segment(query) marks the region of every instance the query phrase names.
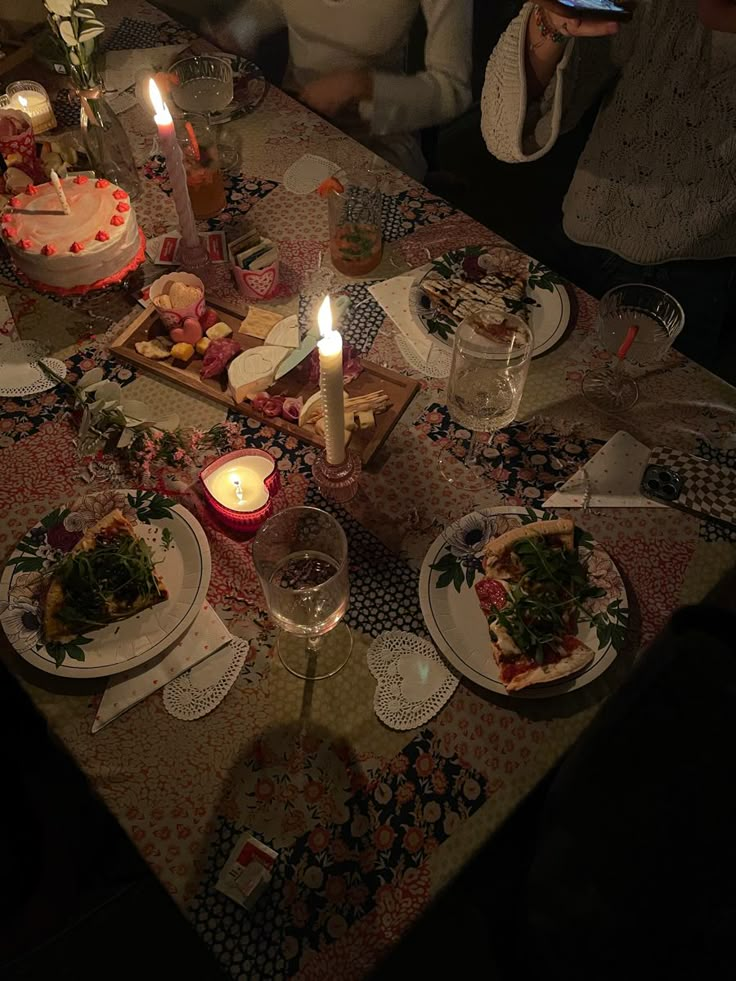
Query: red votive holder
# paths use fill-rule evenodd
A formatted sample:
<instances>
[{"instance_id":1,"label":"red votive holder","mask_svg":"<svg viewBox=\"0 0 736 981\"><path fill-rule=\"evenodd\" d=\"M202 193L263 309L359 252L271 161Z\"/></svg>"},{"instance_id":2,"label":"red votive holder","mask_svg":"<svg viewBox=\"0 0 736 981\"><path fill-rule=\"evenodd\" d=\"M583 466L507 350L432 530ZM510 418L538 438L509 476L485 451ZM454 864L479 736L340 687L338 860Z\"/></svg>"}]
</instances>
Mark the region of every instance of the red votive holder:
<instances>
[{"instance_id":1,"label":"red votive holder","mask_svg":"<svg viewBox=\"0 0 736 981\"><path fill-rule=\"evenodd\" d=\"M280 490L280 479L275 459L265 451L254 448L232 451L214 461L201 471L200 478L208 505L217 519L225 528L243 535L253 535L273 511L273 499Z\"/></svg>"}]
</instances>

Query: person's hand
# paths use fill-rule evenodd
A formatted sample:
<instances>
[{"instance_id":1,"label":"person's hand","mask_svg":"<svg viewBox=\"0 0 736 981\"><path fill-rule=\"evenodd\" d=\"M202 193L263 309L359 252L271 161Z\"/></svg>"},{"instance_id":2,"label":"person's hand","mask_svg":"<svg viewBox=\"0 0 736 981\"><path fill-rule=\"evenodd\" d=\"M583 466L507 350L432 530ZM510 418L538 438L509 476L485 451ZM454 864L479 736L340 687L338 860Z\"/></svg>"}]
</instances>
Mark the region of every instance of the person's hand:
<instances>
[{"instance_id":1,"label":"person's hand","mask_svg":"<svg viewBox=\"0 0 736 981\"><path fill-rule=\"evenodd\" d=\"M299 100L319 114L328 118L334 118L345 108L372 97L372 74L366 71L341 71L324 76L307 84L298 95Z\"/></svg>"},{"instance_id":2,"label":"person's hand","mask_svg":"<svg viewBox=\"0 0 736 981\"><path fill-rule=\"evenodd\" d=\"M550 31L568 37L595 37L612 35L617 33L621 22L614 20L606 20L599 17L590 17L582 10L578 16L554 0L539 0L537 5L541 10L542 21Z\"/></svg>"}]
</instances>

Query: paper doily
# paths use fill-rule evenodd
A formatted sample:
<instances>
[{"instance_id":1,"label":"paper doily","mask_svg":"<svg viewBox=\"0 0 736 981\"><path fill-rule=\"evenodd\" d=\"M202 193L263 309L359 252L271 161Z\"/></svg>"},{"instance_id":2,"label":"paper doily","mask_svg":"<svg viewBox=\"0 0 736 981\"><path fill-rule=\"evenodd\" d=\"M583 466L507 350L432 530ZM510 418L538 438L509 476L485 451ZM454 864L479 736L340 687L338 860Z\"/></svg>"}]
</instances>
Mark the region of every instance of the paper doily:
<instances>
[{"instance_id":1,"label":"paper doily","mask_svg":"<svg viewBox=\"0 0 736 981\"><path fill-rule=\"evenodd\" d=\"M229 644L193 668L167 684L163 690L164 705L168 713L177 718L188 721L197 719L207 714L219 705L234 683L242 668L250 649L248 642L234 637Z\"/></svg>"},{"instance_id":2,"label":"paper doily","mask_svg":"<svg viewBox=\"0 0 736 981\"><path fill-rule=\"evenodd\" d=\"M57 382L43 371L38 361L41 361L62 380L66 376L67 370L64 363L55 358L41 357L42 351L34 341L16 341L3 338L0 348L0 397L23 397L41 393L55 387Z\"/></svg>"},{"instance_id":3,"label":"paper doily","mask_svg":"<svg viewBox=\"0 0 736 981\"><path fill-rule=\"evenodd\" d=\"M451 353L433 345L428 361L423 361L410 341L401 334L396 334L396 342L400 352L408 365L428 378L441 378L448 379L451 365Z\"/></svg>"},{"instance_id":4,"label":"paper doily","mask_svg":"<svg viewBox=\"0 0 736 981\"><path fill-rule=\"evenodd\" d=\"M367 653L367 664L377 683L374 699L374 709L378 718L389 727L396 730L406 730L419 727L433 718L453 694L460 680L452 673L431 643L411 633L400 631L390 631L382 634L374 641Z\"/></svg>"}]
</instances>

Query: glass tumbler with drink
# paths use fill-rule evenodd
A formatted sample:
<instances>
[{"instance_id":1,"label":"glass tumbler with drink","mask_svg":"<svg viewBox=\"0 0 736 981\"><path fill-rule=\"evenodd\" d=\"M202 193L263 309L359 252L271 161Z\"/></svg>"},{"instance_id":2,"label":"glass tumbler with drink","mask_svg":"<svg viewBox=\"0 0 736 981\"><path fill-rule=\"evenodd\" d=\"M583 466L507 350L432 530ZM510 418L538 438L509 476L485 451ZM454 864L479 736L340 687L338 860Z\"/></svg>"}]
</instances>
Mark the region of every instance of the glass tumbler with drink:
<instances>
[{"instance_id":1,"label":"glass tumbler with drink","mask_svg":"<svg viewBox=\"0 0 736 981\"><path fill-rule=\"evenodd\" d=\"M220 167L218 146L214 135L204 116L197 117L191 116L184 122L181 141L187 180L187 186L194 214L197 219L205 219L215 217L225 208L227 202L223 177Z\"/></svg>"},{"instance_id":2,"label":"glass tumbler with drink","mask_svg":"<svg viewBox=\"0 0 736 981\"><path fill-rule=\"evenodd\" d=\"M253 541L253 559L270 614L278 628L277 650L280 660L291 674L307 680L322 680L335 674L348 662L352 649L352 633L342 619L348 607L349 593L347 540L340 524L328 513L313 507L293 507L278 512L263 525Z\"/></svg>"},{"instance_id":3,"label":"glass tumbler with drink","mask_svg":"<svg viewBox=\"0 0 736 981\"><path fill-rule=\"evenodd\" d=\"M327 196L328 206L330 255L334 269L347 276L359 277L370 273L380 263L383 252L382 221L382 195L377 175L368 170L364 177L352 179L341 173L337 175L342 190L332 189Z\"/></svg>"},{"instance_id":4,"label":"glass tumbler with drink","mask_svg":"<svg viewBox=\"0 0 736 981\"><path fill-rule=\"evenodd\" d=\"M582 391L586 398L597 408L610 412L623 411L632 407L639 398L638 383L625 371L624 362L644 367L663 359L684 325L684 313L679 302L661 289L643 284L626 284L610 290L602 297L599 306L597 325L598 336L605 349L615 357L613 365L590 370L582 378Z\"/></svg>"},{"instance_id":5,"label":"glass tumbler with drink","mask_svg":"<svg viewBox=\"0 0 736 981\"><path fill-rule=\"evenodd\" d=\"M231 63L223 57L211 55L199 55L182 59L174 64L169 71L169 75L173 82L171 93L175 104L184 114L206 116L209 127L215 128L215 114L223 112L233 102L234 94L233 72ZM223 170L229 170L239 163L239 150L226 136L218 139L220 163Z\"/></svg>"},{"instance_id":6,"label":"glass tumbler with drink","mask_svg":"<svg viewBox=\"0 0 736 981\"><path fill-rule=\"evenodd\" d=\"M516 417L523 392L533 348L533 335L527 324L519 317L508 313L503 324L494 323L482 312L465 319L456 329L447 392L447 404L454 421L472 432L468 450L456 441L449 440L439 455L439 467L446 480L462 489L475 492L489 485L489 466L493 465L492 437L496 431L510 424Z\"/></svg>"}]
</instances>

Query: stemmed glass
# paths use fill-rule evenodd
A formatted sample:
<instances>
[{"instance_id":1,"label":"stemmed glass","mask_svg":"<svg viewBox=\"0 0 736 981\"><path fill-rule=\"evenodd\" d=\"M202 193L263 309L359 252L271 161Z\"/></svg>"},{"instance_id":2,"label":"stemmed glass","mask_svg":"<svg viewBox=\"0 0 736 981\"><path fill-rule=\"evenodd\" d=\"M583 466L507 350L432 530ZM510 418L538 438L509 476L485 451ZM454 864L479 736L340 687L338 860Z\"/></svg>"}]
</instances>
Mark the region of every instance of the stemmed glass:
<instances>
[{"instance_id":1,"label":"stemmed glass","mask_svg":"<svg viewBox=\"0 0 736 981\"><path fill-rule=\"evenodd\" d=\"M472 431L469 449L463 455L455 441L449 441L440 453L438 466L446 480L464 490L477 491L489 484L488 466L491 462L486 453L495 432L511 423L516 417L523 392L533 348L533 335L527 324L519 317L508 314L503 325L492 323L487 316L479 313L463 321L456 330L447 393L447 403L454 421Z\"/></svg>"},{"instance_id":2,"label":"stemmed glass","mask_svg":"<svg viewBox=\"0 0 736 981\"><path fill-rule=\"evenodd\" d=\"M171 90L172 97L178 108L188 115L200 115L206 117L207 125L211 127L215 124L214 114L224 111L233 102L234 92L233 72L231 63L224 58L211 55L199 55L185 58L175 63L169 73L177 79ZM239 154L236 147L218 140L220 163L223 170L231 170L239 161Z\"/></svg>"},{"instance_id":3,"label":"stemmed glass","mask_svg":"<svg viewBox=\"0 0 736 981\"><path fill-rule=\"evenodd\" d=\"M347 609L349 597L347 540L342 527L331 515L317 508L304 506L285 509L272 516L260 529L253 542L253 560L270 613L278 628L277 650L280 659L288 671L297 677L308 680L321 680L333 676L348 662L352 649L352 633L342 619Z\"/></svg>"},{"instance_id":4,"label":"stemmed glass","mask_svg":"<svg viewBox=\"0 0 736 981\"><path fill-rule=\"evenodd\" d=\"M610 290L602 296L599 306L597 325L598 336L605 349L615 356L613 367L607 366L590 370L583 376L582 391L586 398L598 408L608 412L622 411L630 408L638 401L639 393L637 382L625 372L624 361L645 367L663 358L683 328L685 319L683 309L676 299L658 288L642 284L626 284Z\"/></svg>"}]
</instances>

